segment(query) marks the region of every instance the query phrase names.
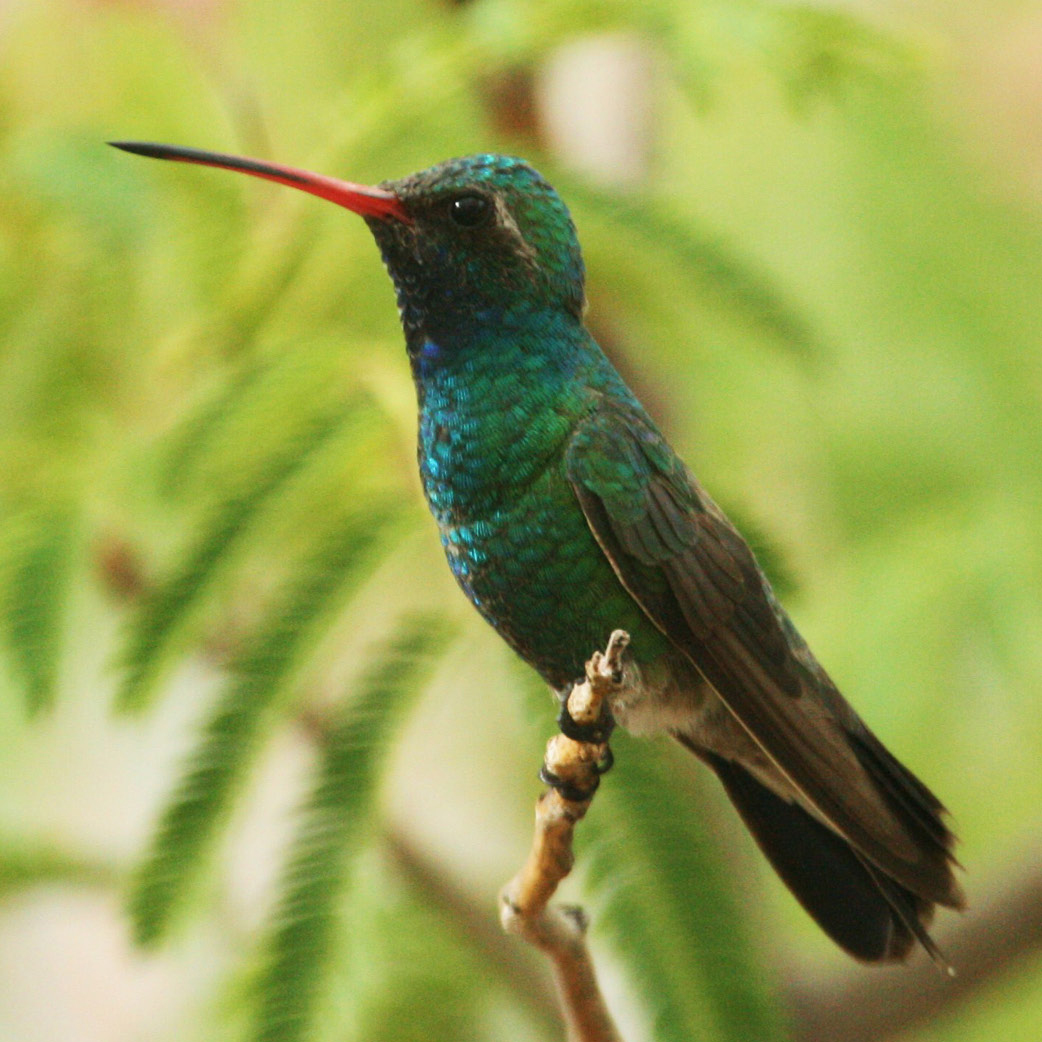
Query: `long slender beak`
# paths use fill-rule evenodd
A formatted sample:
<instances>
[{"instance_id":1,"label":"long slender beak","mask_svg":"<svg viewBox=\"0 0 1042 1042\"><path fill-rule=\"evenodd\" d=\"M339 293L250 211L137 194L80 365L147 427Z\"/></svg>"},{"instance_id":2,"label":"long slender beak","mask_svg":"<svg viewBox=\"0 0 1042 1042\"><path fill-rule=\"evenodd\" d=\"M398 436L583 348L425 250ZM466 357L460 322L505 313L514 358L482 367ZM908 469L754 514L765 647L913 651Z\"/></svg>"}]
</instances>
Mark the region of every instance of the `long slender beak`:
<instances>
[{"instance_id":1,"label":"long slender beak","mask_svg":"<svg viewBox=\"0 0 1042 1042\"><path fill-rule=\"evenodd\" d=\"M108 143L122 150L147 157L172 160L233 170L286 185L333 202L363 216L385 220L391 218L407 223L413 223L400 199L393 193L384 189L347 182L287 166L249 158L162 144L130 141L114 141Z\"/></svg>"}]
</instances>

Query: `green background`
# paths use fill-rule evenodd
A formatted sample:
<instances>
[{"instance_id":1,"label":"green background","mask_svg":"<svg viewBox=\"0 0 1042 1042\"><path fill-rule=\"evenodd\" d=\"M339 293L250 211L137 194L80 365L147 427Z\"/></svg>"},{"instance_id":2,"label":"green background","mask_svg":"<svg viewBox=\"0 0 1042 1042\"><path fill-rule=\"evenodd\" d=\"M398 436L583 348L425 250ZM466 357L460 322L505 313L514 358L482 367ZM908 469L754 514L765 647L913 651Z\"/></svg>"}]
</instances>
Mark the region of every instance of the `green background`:
<instances>
[{"instance_id":1,"label":"green background","mask_svg":"<svg viewBox=\"0 0 1042 1042\"><path fill-rule=\"evenodd\" d=\"M543 741L553 730L552 702L467 607L444 567L415 473L415 406L390 287L363 223L327 204L229 174L148 162L104 148L106 138L138 138L249 153L369 183L476 150L523 153L553 179L573 209L589 267L590 323L687 460L754 543L808 641L858 710L952 810L974 919L1036 876L1042 745L1042 423L1042 13L1031 3L806 5L740 2L571 3L266 0L185 3L16 0L0 9L0 871L0 1036L18 1041L561 1038L543 967L497 933L495 894L523 860ZM618 761L580 832L578 869L565 890L588 908L605 991L627 1039L782 1039L802 1029L791 996L851 986L850 1011L921 969L865 971L829 947L772 876L705 775L663 743L617 740ZM530 93L566 44L620 31L650 56L647 173L637 184L611 188L610 170L582 170L545 128ZM991 984L968 977L908 1040L1033 1039L1042 1020L1042 966L1034 953L1003 961ZM958 960L958 922L947 914L935 932Z\"/></svg>"}]
</instances>

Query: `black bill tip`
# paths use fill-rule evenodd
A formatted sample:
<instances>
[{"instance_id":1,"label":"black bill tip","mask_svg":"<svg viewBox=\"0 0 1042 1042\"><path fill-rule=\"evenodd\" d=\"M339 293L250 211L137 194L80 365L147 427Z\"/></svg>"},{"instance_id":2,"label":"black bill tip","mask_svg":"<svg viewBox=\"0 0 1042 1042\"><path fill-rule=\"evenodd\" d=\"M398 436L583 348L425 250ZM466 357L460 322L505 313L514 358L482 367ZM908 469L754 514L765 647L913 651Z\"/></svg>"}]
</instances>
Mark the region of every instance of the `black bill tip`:
<instances>
[{"instance_id":1,"label":"black bill tip","mask_svg":"<svg viewBox=\"0 0 1042 1042\"><path fill-rule=\"evenodd\" d=\"M152 158L173 158L181 154L193 152L195 150L176 148L171 146L154 143L135 141L110 141L106 143L111 146L127 152Z\"/></svg>"}]
</instances>

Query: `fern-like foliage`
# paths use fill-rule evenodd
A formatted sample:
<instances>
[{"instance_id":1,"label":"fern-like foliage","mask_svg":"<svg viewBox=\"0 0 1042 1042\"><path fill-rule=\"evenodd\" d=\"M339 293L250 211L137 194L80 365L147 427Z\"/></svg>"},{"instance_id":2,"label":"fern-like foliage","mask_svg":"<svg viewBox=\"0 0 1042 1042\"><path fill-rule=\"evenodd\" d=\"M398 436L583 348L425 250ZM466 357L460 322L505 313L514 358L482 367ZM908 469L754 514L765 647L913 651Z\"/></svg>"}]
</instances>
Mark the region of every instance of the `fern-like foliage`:
<instances>
[{"instance_id":1,"label":"fern-like foliage","mask_svg":"<svg viewBox=\"0 0 1042 1042\"><path fill-rule=\"evenodd\" d=\"M748 66L769 71L796 100L826 93L851 80L899 76L915 65L913 51L899 39L856 12L810 3L777 3L772 0L704 0L696 4L654 0L636 6L623 0L540 0L535 4L523 0L486 0L472 5L475 42L481 45L472 56L488 65L490 54L501 62L536 61L573 36L633 30L654 43L668 59L668 74L699 108L709 107L722 93L721 82L732 69L748 76Z\"/></svg>"},{"instance_id":2,"label":"fern-like foliage","mask_svg":"<svg viewBox=\"0 0 1042 1042\"><path fill-rule=\"evenodd\" d=\"M59 506L54 510L30 511L10 519L5 527L0 548L0 621L17 678L21 681L29 711L34 713L50 706L54 699L60 665L63 627L68 589L79 544L80 529L73 511Z\"/></svg>"},{"instance_id":3,"label":"fern-like foliage","mask_svg":"<svg viewBox=\"0 0 1042 1042\"><path fill-rule=\"evenodd\" d=\"M697 105L704 108L716 99L722 74L745 60L772 74L796 102L833 92L847 83L870 77L897 77L913 67L912 51L893 35L877 27L860 14L807 3L775 3L770 0L719 0L696 5L667 3L655 5L655 39L668 56L677 83Z\"/></svg>"},{"instance_id":4,"label":"fern-like foliage","mask_svg":"<svg viewBox=\"0 0 1042 1042\"><path fill-rule=\"evenodd\" d=\"M666 764L662 745L632 740L617 732L613 740L616 766L601 786L593 808L584 825L586 879L598 901L595 928L609 938L647 1003L657 1042L688 1042L693 1038L710 1038L720 1042L769 1042L785 1036L754 948L734 880L717 841L704 831L697 802L678 790L676 774Z\"/></svg>"},{"instance_id":5,"label":"fern-like foliage","mask_svg":"<svg viewBox=\"0 0 1042 1042\"><path fill-rule=\"evenodd\" d=\"M271 610L231 664L229 681L220 695L183 770L182 776L161 816L149 850L135 874L128 904L139 943L154 944L160 939L205 866L220 823L224 821L264 739L278 719L280 697L288 691L310 652L346 596L356 589L400 531L389 512L368 511L347 519L325 540L279 594Z\"/></svg>"},{"instance_id":6,"label":"fern-like foliage","mask_svg":"<svg viewBox=\"0 0 1042 1042\"><path fill-rule=\"evenodd\" d=\"M339 902L349 873L352 858L369 832L385 754L398 725L447 643L452 631L442 618L414 616L401 623L386 646L374 654L372 664L326 734L317 778L305 808L284 876L265 966L261 976L254 1042L296 1042L309 1036L309 1027L328 971Z\"/></svg>"},{"instance_id":7,"label":"fern-like foliage","mask_svg":"<svg viewBox=\"0 0 1042 1042\"><path fill-rule=\"evenodd\" d=\"M342 409L317 416L296 438L288 438L243 490L236 490L218 502L171 576L158 584L146 597L131 621L122 663L125 671L117 699L118 707L125 710L142 708L190 621L248 533L262 515L264 507L309 460L346 422Z\"/></svg>"}]
</instances>

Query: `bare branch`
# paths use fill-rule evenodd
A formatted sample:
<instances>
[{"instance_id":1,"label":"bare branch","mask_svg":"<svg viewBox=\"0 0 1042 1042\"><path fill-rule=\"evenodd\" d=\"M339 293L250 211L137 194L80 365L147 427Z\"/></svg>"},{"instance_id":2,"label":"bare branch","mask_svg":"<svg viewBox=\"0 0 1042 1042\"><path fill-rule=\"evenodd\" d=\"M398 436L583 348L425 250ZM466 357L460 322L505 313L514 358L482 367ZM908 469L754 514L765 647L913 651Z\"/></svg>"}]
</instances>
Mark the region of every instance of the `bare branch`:
<instances>
[{"instance_id":1,"label":"bare branch","mask_svg":"<svg viewBox=\"0 0 1042 1042\"><path fill-rule=\"evenodd\" d=\"M564 711L577 732L587 731L595 740L585 741L560 733L548 742L542 777L551 787L537 800L534 841L525 865L501 893L501 920L505 930L515 933L546 953L551 960L571 1042L621 1042L598 986L595 971L585 940L587 921L581 908L548 906L549 900L574 863L572 842L575 825L585 816L611 753L606 739L611 726L598 730L598 722L605 719L607 697L622 680L621 658L630 640L625 631L615 630L605 653L595 652L586 665L586 680L571 690Z\"/></svg>"}]
</instances>

